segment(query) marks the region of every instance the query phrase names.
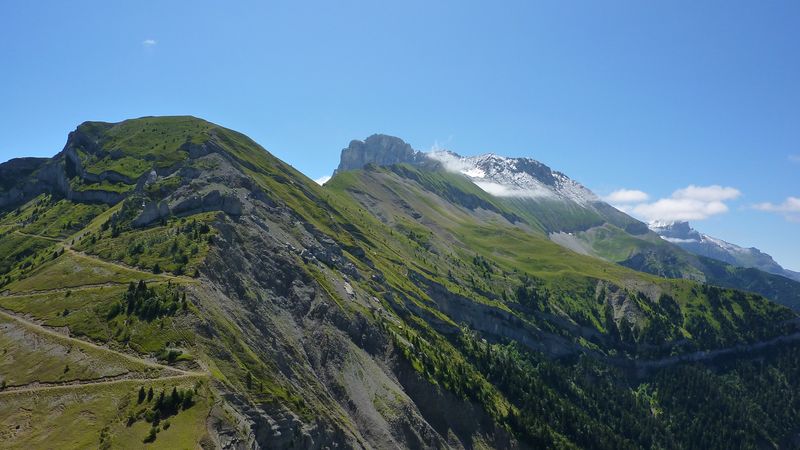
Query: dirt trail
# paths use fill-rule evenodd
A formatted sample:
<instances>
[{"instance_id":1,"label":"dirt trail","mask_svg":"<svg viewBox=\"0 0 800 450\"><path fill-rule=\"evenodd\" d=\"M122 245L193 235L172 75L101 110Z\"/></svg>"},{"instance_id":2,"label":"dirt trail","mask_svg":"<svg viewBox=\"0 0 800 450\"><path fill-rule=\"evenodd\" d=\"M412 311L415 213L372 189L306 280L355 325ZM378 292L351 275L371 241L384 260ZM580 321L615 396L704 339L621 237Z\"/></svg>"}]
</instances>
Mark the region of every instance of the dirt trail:
<instances>
[{"instance_id":1,"label":"dirt trail","mask_svg":"<svg viewBox=\"0 0 800 450\"><path fill-rule=\"evenodd\" d=\"M63 240L56 238L45 236L27 233L18 230L14 230L14 233L21 235L21 236L37 238L51 241L55 242L59 242L63 243Z\"/></svg>"},{"instance_id":2,"label":"dirt trail","mask_svg":"<svg viewBox=\"0 0 800 450\"><path fill-rule=\"evenodd\" d=\"M177 280L188 282L192 282L197 281L190 277L174 275L169 273L155 274L145 271L140 268L123 263L119 261L111 261L103 259L95 255L90 254L74 249L70 243L71 238L60 239L47 236L26 233L18 230L14 230L15 233L23 236L48 240L54 242L60 243L64 246L64 250L76 256L95 261L105 265L110 265L136 272L153 277Z\"/></svg>"},{"instance_id":3,"label":"dirt trail","mask_svg":"<svg viewBox=\"0 0 800 450\"><path fill-rule=\"evenodd\" d=\"M0 316L16 321L32 329L36 332L62 340L73 342L78 346L85 346L99 351L106 352L147 367L160 370L164 373L170 373L170 375L155 377L138 376L133 372L92 380L73 380L61 382L35 382L24 385L8 387L0 391L0 395L21 392L30 392L82 386L114 384L129 381L154 381L196 377L208 377L208 372L191 371L161 364L118 351L87 341L68 336L49 329L41 325L0 309Z\"/></svg>"},{"instance_id":4,"label":"dirt trail","mask_svg":"<svg viewBox=\"0 0 800 450\"><path fill-rule=\"evenodd\" d=\"M158 363L141 358L84 340L65 335L36 323L4 310L0 309L0 316L16 321L34 330L39 333L61 340L66 340L74 343L79 346L85 346L97 350L105 352L112 353L129 361L137 363L153 368L174 372L185 375L205 375L205 372L198 372L188 371Z\"/></svg>"},{"instance_id":5,"label":"dirt trail","mask_svg":"<svg viewBox=\"0 0 800 450\"><path fill-rule=\"evenodd\" d=\"M685 362L697 362L711 360L719 357L742 354L746 354L766 349L770 347L793 342L800 340L800 332L794 333L748 344L742 344L731 347L711 350L698 351L671 356L653 360L634 361L632 365L641 373L645 373L651 370L666 367Z\"/></svg>"},{"instance_id":6,"label":"dirt trail","mask_svg":"<svg viewBox=\"0 0 800 450\"><path fill-rule=\"evenodd\" d=\"M161 364L84 340L65 335L8 311L0 309L0 317L4 317L20 323L38 333L58 339L72 342L79 346L84 346L100 351L110 353L129 361L170 374L159 377L148 377L129 372L123 374L91 380L75 380L60 382L35 382L24 385L8 387L0 391L0 396L29 392L36 392L71 388L83 386L108 385L133 381L157 381L209 376L207 372L186 370ZM89 260L96 264L112 266L141 274L146 276L145 280L151 282L164 282L171 281L175 282L192 283L197 282L192 277L178 276L169 273L153 274L117 261L108 261L93 255L73 249L68 239L61 239L27 233L14 229L14 233L27 237L42 239L62 244L65 251L78 258ZM59 288L21 292L10 294L0 294L4 297L20 297L39 294L56 292L77 291L125 285L129 283L111 282L96 284L90 284L67 288Z\"/></svg>"},{"instance_id":7,"label":"dirt trail","mask_svg":"<svg viewBox=\"0 0 800 450\"><path fill-rule=\"evenodd\" d=\"M73 249L72 247L65 245L65 251L77 257L93 261L102 265L108 265L139 273L147 276L154 280L170 280L191 283L197 282L196 280L190 277L184 276L179 276L168 273L154 274L151 272L144 271L140 268L117 261L111 261L103 259L97 256Z\"/></svg>"},{"instance_id":8,"label":"dirt trail","mask_svg":"<svg viewBox=\"0 0 800 450\"><path fill-rule=\"evenodd\" d=\"M10 291L4 291L0 294L0 298L5 298L26 297L30 296L54 293L77 292L85 290L90 290L111 287L127 286L129 283L115 282L105 282L107 283L91 284L87 284L74 287L56 288L40 290L35 290L21 291L13 293L7 293ZM150 282L155 280L144 280Z\"/></svg>"},{"instance_id":9,"label":"dirt trail","mask_svg":"<svg viewBox=\"0 0 800 450\"><path fill-rule=\"evenodd\" d=\"M120 384L127 382L134 382L138 381L145 382L153 382L195 378L207 377L207 374L200 372L189 372L182 374L151 378L126 376L129 374L117 376L112 379L107 379L90 381L77 380L59 383L47 383L37 382L26 385L12 387L8 387L4 390L0 391L0 396L22 393L28 393L57 390L62 389L69 389L77 387Z\"/></svg>"}]
</instances>

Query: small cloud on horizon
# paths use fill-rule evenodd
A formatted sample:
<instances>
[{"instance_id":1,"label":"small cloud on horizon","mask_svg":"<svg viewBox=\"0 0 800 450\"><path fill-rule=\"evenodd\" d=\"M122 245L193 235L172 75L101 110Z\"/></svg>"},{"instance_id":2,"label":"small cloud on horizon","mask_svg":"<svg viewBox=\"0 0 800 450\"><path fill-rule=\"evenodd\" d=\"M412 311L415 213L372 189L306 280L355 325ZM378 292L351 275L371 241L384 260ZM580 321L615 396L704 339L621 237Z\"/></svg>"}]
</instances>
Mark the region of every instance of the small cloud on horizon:
<instances>
[{"instance_id":1,"label":"small cloud on horizon","mask_svg":"<svg viewBox=\"0 0 800 450\"><path fill-rule=\"evenodd\" d=\"M623 189L619 189L604 197L603 200L612 204L625 204L643 202L647 201L649 199L649 195L641 190Z\"/></svg>"},{"instance_id":2,"label":"small cloud on horizon","mask_svg":"<svg viewBox=\"0 0 800 450\"><path fill-rule=\"evenodd\" d=\"M729 212L729 207L725 202L737 199L742 193L736 188L716 185L704 186L690 185L684 188L676 190L667 198L662 198L650 203L646 202L650 195L642 191L630 189L619 189L603 199L622 211L634 215L650 222L659 221L690 221L703 220L713 216Z\"/></svg>"},{"instance_id":3,"label":"small cloud on horizon","mask_svg":"<svg viewBox=\"0 0 800 450\"><path fill-rule=\"evenodd\" d=\"M157 43L158 42L154 39L147 39L143 41L142 40L142 45L147 46L145 47L155 46Z\"/></svg>"},{"instance_id":4,"label":"small cloud on horizon","mask_svg":"<svg viewBox=\"0 0 800 450\"><path fill-rule=\"evenodd\" d=\"M718 185L704 186L699 186L691 185L687 187L676 191L672 195L673 198L682 199L687 199L710 202L718 201L733 200L739 197L741 194L740 190L730 187L723 187Z\"/></svg>"},{"instance_id":5,"label":"small cloud on horizon","mask_svg":"<svg viewBox=\"0 0 800 450\"><path fill-rule=\"evenodd\" d=\"M327 176L322 176L313 180L319 185L323 185L331 179L331 176L325 175Z\"/></svg>"},{"instance_id":6,"label":"small cloud on horizon","mask_svg":"<svg viewBox=\"0 0 800 450\"><path fill-rule=\"evenodd\" d=\"M792 222L800 223L800 197L794 197L790 196L783 202L779 204L775 204L770 202L765 202L752 205L752 208L761 211L782 214L787 221Z\"/></svg>"}]
</instances>

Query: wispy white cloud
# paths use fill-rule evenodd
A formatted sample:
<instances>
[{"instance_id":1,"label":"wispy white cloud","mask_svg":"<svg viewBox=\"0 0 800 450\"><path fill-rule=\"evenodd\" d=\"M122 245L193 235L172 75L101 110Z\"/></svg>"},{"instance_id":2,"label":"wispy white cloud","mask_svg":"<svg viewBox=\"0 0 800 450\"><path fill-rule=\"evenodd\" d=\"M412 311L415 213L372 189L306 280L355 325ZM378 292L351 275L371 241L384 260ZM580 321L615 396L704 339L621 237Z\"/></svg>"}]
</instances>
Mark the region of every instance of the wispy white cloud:
<instances>
[{"instance_id":1,"label":"wispy white cloud","mask_svg":"<svg viewBox=\"0 0 800 450\"><path fill-rule=\"evenodd\" d=\"M147 39L143 41L142 40L142 45L147 46L153 46L157 45L158 42L154 39Z\"/></svg>"},{"instance_id":2,"label":"wispy white cloud","mask_svg":"<svg viewBox=\"0 0 800 450\"><path fill-rule=\"evenodd\" d=\"M715 215L726 213L729 209L727 205L720 201L713 201L709 202L692 199L687 199L665 198L652 203L645 203L634 206L630 211L635 215L640 216L650 221L678 221L703 220Z\"/></svg>"},{"instance_id":3,"label":"wispy white cloud","mask_svg":"<svg viewBox=\"0 0 800 450\"><path fill-rule=\"evenodd\" d=\"M436 139L430 148L430 151L433 152L445 151L447 146L452 143L453 139L453 135L450 135L444 142L440 142Z\"/></svg>"},{"instance_id":4,"label":"wispy white cloud","mask_svg":"<svg viewBox=\"0 0 800 450\"><path fill-rule=\"evenodd\" d=\"M674 191L670 197L662 198L652 202L647 202L649 195L641 190L621 189L612 193L604 199L622 211L636 216L648 221L678 221L703 220L713 216L729 212L729 207L725 202L737 199L742 194L738 189L716 185L704 186L691 185Z\"/></svg>"},{"instance_id":5,"label":"wispy white cloud","mask_svg":"<svg viewBox=\"0 0 800 450\"><path fill-rule=\"evenodd\" d=\"M314 180L317 184L322 185L323 185L332 178L329 176L325 175L327 176L322 176Z\"/></svg>"},{"instance_id":6,"label":"wispy white cloud","mask_svg":"<svg viewBox=\"0 0 800 450\"><path fill-rule=\"evenodd\" d=\"M766 202L752 205L753 209L780 214L788 221L793 222L800 223L800 198L789 196L784 202L777 204Z\"/></svg>"},{"instance_id":7,"label":"wispy white cloud","mask_svg":"<svg viewBox=\"0 0 800 450\"><path fill-rule=\"evenodd\" d=\"M494 196L501 197L528 198L540 198L553 197L554 194L550 191L543 187L538 189L532 188L527 188L525 189L512 187L489 181L479 181L473 179L473 182L484 191Z\"/></svg>"},{"instance_id":8,"label":"wispy white cloud","mask_svg":"<svg viewBox=\"0 0 800 450\"><path fill-rule=\"evenodd\" d=\"M755 208L762 211L775 212L796 212L800 213L800 198L796 197L788 197L784 202L779 204L775 204L768 202L760 203L752 206Z\"/></svg>"},{"instance_id":9,"label":"wispy white cloud","mask_svg":"<svg viewBox=\"0 0 800 450\"><path fill-rule=\"evenodd\" d=\"M741 194L740 190L730 187L723 187L718 185L704 186L699 186L692 185L678 190L673 193L672 197L678 199L686 199L709 202L731 200L738 198Z\"/></svg>"},{"instance_id":10,"label":"wispy white cloud","mask_svg":"<svg viewBox=\"0 0 800 450\"><path fill-rule=\"evenodd\" d=\"M480 188L491 195L499 197L532 198L536 198L555 197L554 193L543 186L529 186L524 188L517 186L501 184L488 179L480 180L486 177L485 172L450 152L445 150L438 150L425 153L428 157L441 163L445 170L467 176Z\"/></svg>"},{"instance_id":11,"label":"wispy white cloud","mask_svg":"<svg viewBox=\"0 0 800 450\"><path fill-rule=\"evenodd\" d=\"M640 190L626 189L619 189L604 197L603 200L612 204L626 204L644 202L648 200L649 196L647 193Z\"/></svg>"},{"instance_id":12,"label":"wispy white cloud","mask_svg":"<svg viewBox=\"0 0 800 450\"><path fill-rule=\"evenodd\" d=\"M788 160L791 162L796 163L800 163L800 154L791 154L788 156Z\"/></svg>"},{"instance_id":13,"label":"wispy white cloud","mask_svg":"<svg viewBox=\"0 0 800 450\"><path fill-rule=\"evenodd\" d=\"M428 157L441 163L445 170L458 173L463 173L471 168L469 165L456 155L440 148L436 142L432 148L431 152L427 153Z\"/></svg>"}]
</instances>

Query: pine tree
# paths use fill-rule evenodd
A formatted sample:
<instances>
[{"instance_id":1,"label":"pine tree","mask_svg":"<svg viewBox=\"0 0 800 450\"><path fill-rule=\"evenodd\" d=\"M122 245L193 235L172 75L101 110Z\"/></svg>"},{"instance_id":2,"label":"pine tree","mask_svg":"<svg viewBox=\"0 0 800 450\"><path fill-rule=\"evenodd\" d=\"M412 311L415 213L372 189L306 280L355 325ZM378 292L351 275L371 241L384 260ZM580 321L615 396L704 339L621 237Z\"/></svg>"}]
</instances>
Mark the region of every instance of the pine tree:
<instances>
[{"instance_id":1,"label":"pine tree","mask_svg":"<svg viewBox=\"0 0 800 450\"><path fill-rule=\"evenodd\" d=\"M182 399L179 392L177 391L176 387L173 387L173 390L170 396L169 405L171 410L177 410L180 405L182 401Z\"/></svg>"},{"instance_id":2,"label":"pine tree","mask_svg":"<svg viewBox=\"0 0 800 450\"><path fill-rule=\"evenodd\" d=\"M143 441L144 443L148 443L153 442L156 440L157 432L156 426L152 426L148 434Z\"/></svg>"}]
</instances>

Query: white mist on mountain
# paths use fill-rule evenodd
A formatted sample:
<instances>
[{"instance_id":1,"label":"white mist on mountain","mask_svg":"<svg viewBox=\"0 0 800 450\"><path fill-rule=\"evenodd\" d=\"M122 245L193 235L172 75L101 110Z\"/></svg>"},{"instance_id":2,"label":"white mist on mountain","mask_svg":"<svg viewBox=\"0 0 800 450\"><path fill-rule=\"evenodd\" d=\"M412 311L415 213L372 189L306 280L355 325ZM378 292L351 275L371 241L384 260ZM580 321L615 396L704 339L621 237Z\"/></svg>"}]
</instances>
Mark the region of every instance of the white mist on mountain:
<instances>
[{"instance_id":1,"label":"white mist on mountain","mask_svg":"<svg viewBox=\"0 0 800 450\"><path fill-rule=\"evenodd\" d=\"M600 200L596 195L579 183L539 162L529 158L508 158L491 153L477 156L464 157L449 151L437 151L423 154L431 159L439 162L447 170L465 175L479 187L488 193L500 197L509 197L560 200L570 201L583 205Z\"/></svg>"}]
</instances>

